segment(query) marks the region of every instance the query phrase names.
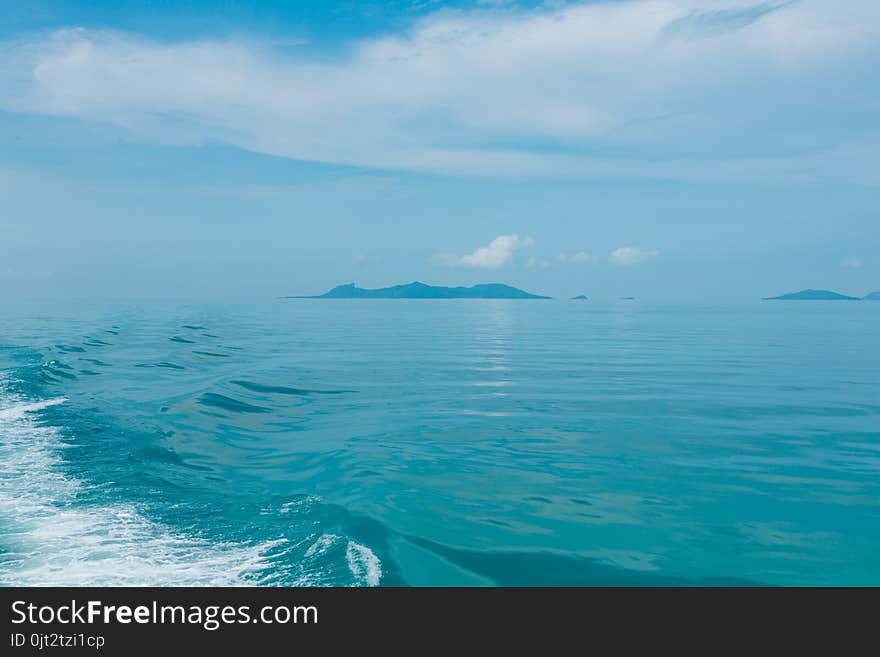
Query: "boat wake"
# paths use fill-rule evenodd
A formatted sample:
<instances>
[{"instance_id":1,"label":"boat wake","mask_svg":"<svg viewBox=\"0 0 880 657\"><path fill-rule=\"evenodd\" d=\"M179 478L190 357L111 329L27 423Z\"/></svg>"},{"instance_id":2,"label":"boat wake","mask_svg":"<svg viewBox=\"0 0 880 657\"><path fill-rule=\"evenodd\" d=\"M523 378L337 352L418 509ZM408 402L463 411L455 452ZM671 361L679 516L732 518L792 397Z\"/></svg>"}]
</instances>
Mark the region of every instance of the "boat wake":
<instances>
[{"instance_id":1,"label":"boat wake","mask_svg":"<svg viewBox=\"0 0 880 657\"><path fill-rule=\"evenodd\" d=\"M62 431L41 419L41 411L65 402L63 397L31 402L8 392L0 380L0 566L0 585L33 586L232 586L269 584L302 585L327 584L304 562L292 581L277 582L273 576L273 562L295 548L284 538L251 544L214 542L176 530L146 517L136 505L120 501L97 503L85 501L90 486L64 472ZM378 558L365 546L349 541L346 546L351 582L355 585L378 585L381 574ZM322 535L306 561L337 544L336 537L328 542Z\"/></svg>"}]
</instances>

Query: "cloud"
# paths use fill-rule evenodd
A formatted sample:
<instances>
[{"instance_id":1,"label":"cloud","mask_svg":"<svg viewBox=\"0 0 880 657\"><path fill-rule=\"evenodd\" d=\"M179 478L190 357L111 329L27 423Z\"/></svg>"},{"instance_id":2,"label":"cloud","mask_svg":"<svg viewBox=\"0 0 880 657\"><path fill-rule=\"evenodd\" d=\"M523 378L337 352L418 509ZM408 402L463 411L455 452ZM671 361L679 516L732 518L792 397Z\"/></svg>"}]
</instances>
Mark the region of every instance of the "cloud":
<instances>
[{"instance_id":1,"label":"cloud","mask_svg":"<svg viewBox=\"0 0 880 657\"><path fill-rule=\"evenodd\" d=\"M511 261L515 251L531 246L534 242L531 237L521 238L515 234L498 236L487 246L476 249L474 252L458 258L453 257L445 259L448 265L492 269L499 268Z\"/></svg>"},{"instance_id":2,"label":"cloud","mask_svg":"<svg viewBox=\"0 0 880 657\"><path fill-rule=\"evenodd\" d=\"M659 254L658 250L645 251L638 247L623 247L613 250L609 255L609 259L612 264L623 266L629 266L639 264L656 258Z\"/></svg>"},{"instance_id":3,"label":"cloud","mask_svg":"<svg viewBox=\"0 0 880 657\"><path fill-rule=\"evenodd\" d=\"M0 43L0 110L73 118L113 128L123 135L160 144L222 143L283 157L377 168L475 176L724 179L745 177L861 179L879 169L875 109L880 101L880 4L873 0L848 0L845 13L832 0L803 0L793 3L740 0L632 0L625 2L584 2L526 10L517 6L435 12L398 31L349 43L338 54L314 56L309 46L282 49L271 39L158 41L127 33L78 29L36 34Z\"/></svg>"},{"instance_id":4,"label":"cloud","mask_svg":"<svg viewBox=\"0 0 880 657\"><path fill-rule=\"evenodd\" d=\"M534 269L545 269L549 267L551 262L531 256L527 262L527 267Z\"/></svg>"},{"instance_id":5,"label":"cloud","mask_svg":"<svg viewBox=\"0 0 880 657\"><path fill-rule=\"evenodd\" d=\"M359 254L354 258L353 263L357 266L362 267L366 267L376 263L379 257L374 254Z\"/></svg>"},{"instance_id":6,"label":"cloud","mask_svg":"<svg viewBox=\"0 0 880 657\"><path fill-rule=\"evenodd\" d=\"M570 254L562 252L557 256L557 260L562 263L580 263L595 262L596 258L591 254L582 251L580 252Z\"/></svg>"},{"instance_id":7,"label":"cloud","mask_svg":"<svg viewBox=\"0 0 880 657\"><path fill-rule=\"evenodd\" d=\"M664 34L668 36L690 38L698 38L714 35L747 27L764 16L772 13L791 5L796 0L786 0L743 6L733 6L726 8L707 10L695 10L668 24L664 29Z\"/></svg>"},{"instance_id":8,"label":"cloud","mask_svg":"<svg viewBox=\"0 0 880 657\"><path fill-rule=\"evenodd\" d=\"M846 268L850 268L857 269L863 267L864 263L863 259L858 256L851 256L846 258L845 258L840 262L840 266Z\"/></svg>"}]
</instances>

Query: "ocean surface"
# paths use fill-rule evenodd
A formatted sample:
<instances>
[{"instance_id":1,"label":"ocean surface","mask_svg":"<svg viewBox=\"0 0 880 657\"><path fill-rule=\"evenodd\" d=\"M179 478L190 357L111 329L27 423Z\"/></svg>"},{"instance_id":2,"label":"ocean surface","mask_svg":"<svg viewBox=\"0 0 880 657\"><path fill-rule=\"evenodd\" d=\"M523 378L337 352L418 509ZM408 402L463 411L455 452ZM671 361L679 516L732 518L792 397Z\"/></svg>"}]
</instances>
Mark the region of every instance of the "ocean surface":
<instances>
[{"instance_id":1,"label":"ocean surface","mask_svg":"<svg viewBox=\"0 0 880 657\"><path fill-rule=\"evenodd\" d=\"M760 302L722 305L486 300L269 300L251 303L5 303L0 313L0 585L655 585L682 584L851 585L880 583L880 302Z\"/></svg>"}]
</instances>

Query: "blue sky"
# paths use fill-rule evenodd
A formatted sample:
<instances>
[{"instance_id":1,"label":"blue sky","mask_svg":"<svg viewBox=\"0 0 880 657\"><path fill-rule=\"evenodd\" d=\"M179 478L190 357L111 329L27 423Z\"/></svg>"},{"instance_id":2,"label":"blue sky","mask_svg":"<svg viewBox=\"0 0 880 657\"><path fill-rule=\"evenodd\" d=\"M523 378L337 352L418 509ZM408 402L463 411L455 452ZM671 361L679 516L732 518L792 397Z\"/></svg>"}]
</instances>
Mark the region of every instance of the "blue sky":
<instances>
[{"instance_id":1,"label":"blue sky","mask_svg":"<svg viewBox=\"0 0 880 657\"><path fill-rule=\"evenodd\" d=\"M859 294L880 288L880 2L856 0L840 5L829 0L636 0L625 2L63 2L4 2L0 42L0 296L257 298L319 291L350 280L367 287L419 280L442 285L500 281L556 296L748 299L812 286Z\"/></svg>"}]
</instances>

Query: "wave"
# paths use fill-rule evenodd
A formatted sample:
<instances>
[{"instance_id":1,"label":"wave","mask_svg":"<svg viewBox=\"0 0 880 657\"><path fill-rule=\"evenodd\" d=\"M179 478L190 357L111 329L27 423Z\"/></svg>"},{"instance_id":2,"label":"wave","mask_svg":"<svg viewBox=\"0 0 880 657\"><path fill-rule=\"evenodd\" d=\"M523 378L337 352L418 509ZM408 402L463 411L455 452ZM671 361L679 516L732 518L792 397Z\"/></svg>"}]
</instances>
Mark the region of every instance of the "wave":
<instances>
[{"instance_id":1,"label":"wave","mask_svg":"<svg viewBox=\"0 0 880 657\"><path fill-rule=\"evenodd\" d=\"M237 413L266 413L269 409L238 400L218 393L204 393L199 397L197 401L200 405L212 407L221 409L225 411Z\"/></svg>"},{"instance_id":2,"label":"wave","mask_svg":"<svg viewBox=\"0 0 880 657\"><path fill-rule=\"evenodd\" d=\"M27 403L4 395L0 412L0 514L0 585L35 586L167 585L196 586L254 585L260 583L274 555L284 548L284 540L269 541L253 545L213 543L202 538L187 536L145 517L134 505L123 503L83 505L79 499L88 487L84 483L63 473L60 451L64 448L59 428L43 424L35 414L66 401L62 397Z\"/></svg>"},{"instance_id":3,"label":"wave","mask_svg":"<svg viewBox=\"0 0 880 657\"><path fill-rule=\"evenodd\" d=\"M183 366L172 362L165 361L155 363L141 363L134 365L134 367L141 368L148 368L155 367L168 369L183 370L187 369Z\"/></svg>"},{"instance_id":4,"label":"wave","mask_svg":"<svg viewBox=\"0 0 880 657\"><path fill-rule=\"evenodd\" d=\"M327 572L327 563L321 562L338 562L337 556L344 551L345 561L350 574L354 579L353 586L379 586L382 575L381 562L374 552L367 547L353 540L334 534L323 534L316 539L304 553L303 562L304 566L311 566L306 570L317 573Z\"/></svg>"},{"instance_id":5,"label":"wave","mask_svg":"<svg viewBox=\"0 0 880 657\"><path fill-rule=\"evenodd\" d=\"M353 391L345 390L321 390L297 388L277 385L272 385L244 380L234 380L229 382L253 392L263 393L302 396L306 396L316 394L327 394L331 395L347 393Z\"/></svg>"},{"instance_id":6,"label":"wave","mask_svg":"<svg viewBox=\"0 0 880 657\"><path fill-rule=\"evenodd\" d=\"M55 346L59 351L67 353L83 353L87 350L81 347L72 345L68 345L56 344Z\"/></svg>"},{"instance_id":7,"label":"wave","mask_svg":"<svg viewBox=\"0 0 880 657\"><path fill-rule=\"evenodd\" d=\"M348 541L346 552L346 556L350 571L357 579L361 580L368 586L378 586L382 575L380 559L370 549L363 545L352 541Z\"/></svg>"},{"instance_id":8,"label":"wave","mask_svg":"<svg viewBox=\"0 0 880 657\"><path fill-rule=\"evenodd\" d=\"M63 451L66 447L63 430L46 422L41 413L68 400L63 397L32 401L10 391L0 374L0 514L0 586L254 586L258 585L317 586L345 583L356 586L377 586L382 578L381 561L367 546L334 534L313 535L305 544L285 538L247 542L215 541L185 532L147 517L144 507L123 500L89 502L99 496L102 490L65 472Z\"/></svg>"}]
</instances>

